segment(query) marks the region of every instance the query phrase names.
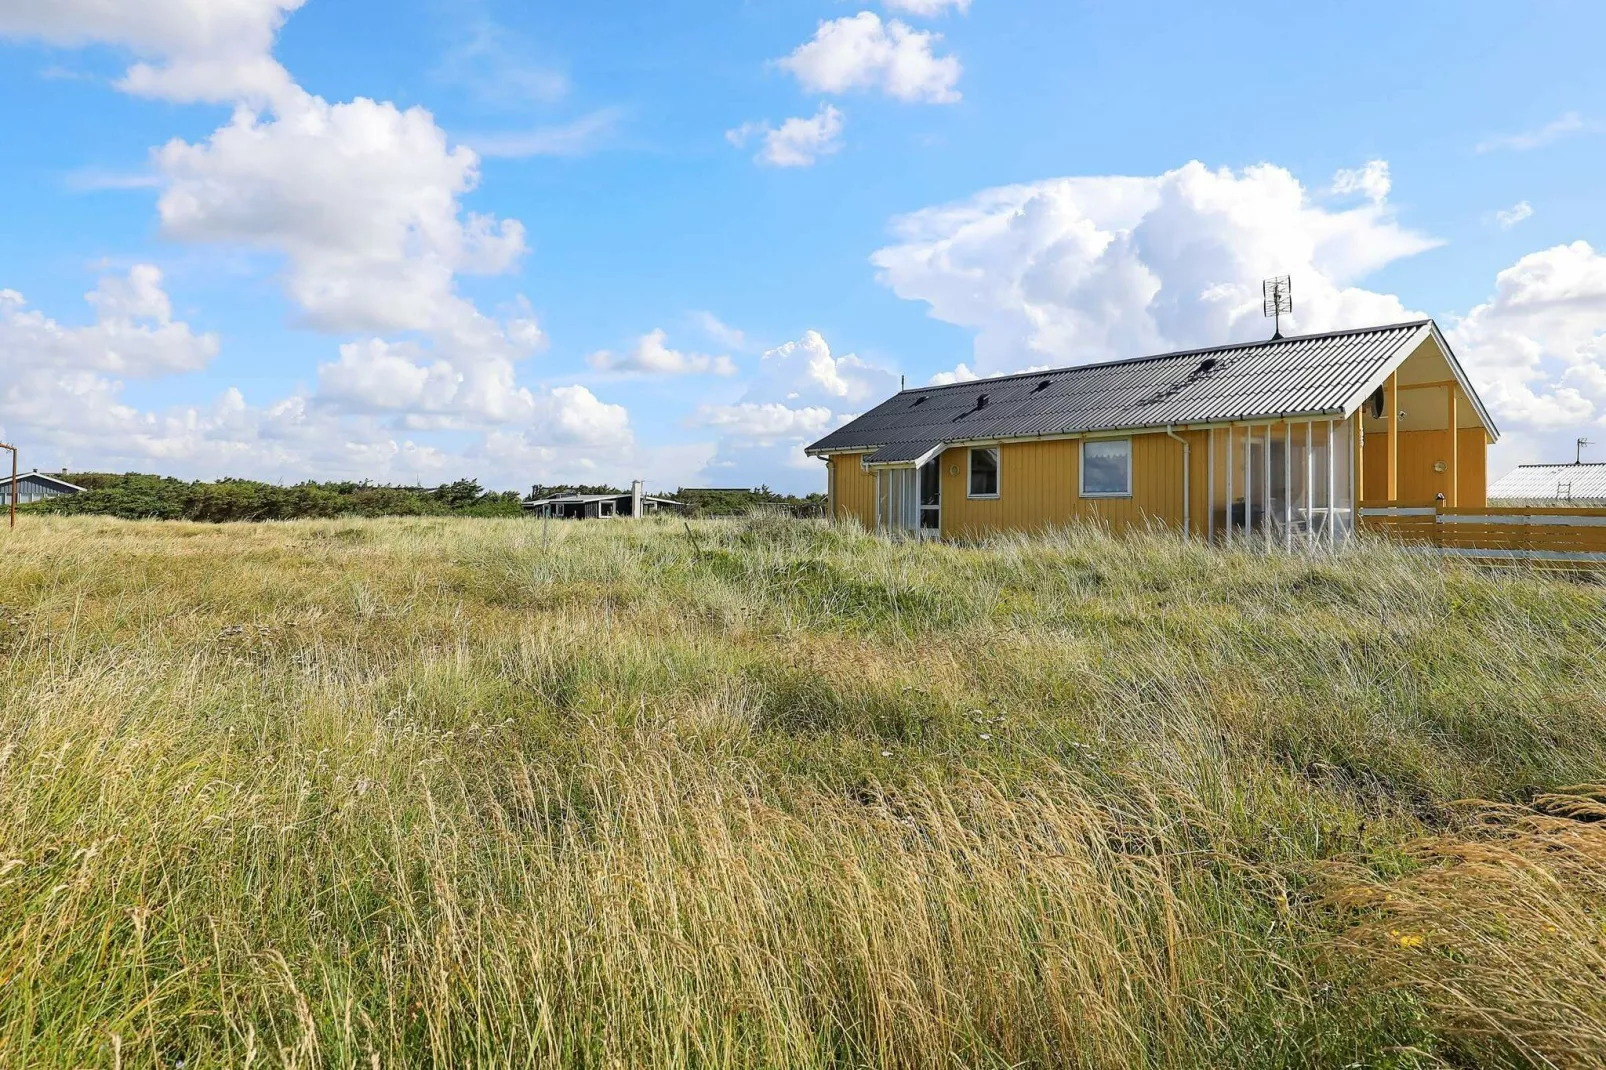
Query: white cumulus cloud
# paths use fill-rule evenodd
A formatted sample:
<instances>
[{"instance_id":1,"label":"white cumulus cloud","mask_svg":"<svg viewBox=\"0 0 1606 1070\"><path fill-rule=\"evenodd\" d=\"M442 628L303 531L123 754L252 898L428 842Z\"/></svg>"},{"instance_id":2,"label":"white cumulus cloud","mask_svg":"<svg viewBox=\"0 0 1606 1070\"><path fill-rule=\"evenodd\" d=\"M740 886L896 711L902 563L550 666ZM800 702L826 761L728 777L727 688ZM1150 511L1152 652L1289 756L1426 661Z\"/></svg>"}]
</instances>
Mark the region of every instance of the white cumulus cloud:
<instances>
[{"instance_id":1,"label":"white cumulus cloud","mask_svg":"<svg viewBox=\"0 0 1606 1070\"><path fill-rule=\"evenodd\" d=\"M872 11L822 22L813 38L776 63L796 76L805 90L837 94L855 90L878 90L897 99L913 102L952 103L961 99L956 87L963 70L957 58L950 55L938 56L933 50L941 41L941 34L916 30L896 19L885 22Z\"/></svg>"},{"instance_id":2,"label":"white cumulus cloud","mask_svg":"<svg viewBox=\"0 0 1606 1070\"><path fill-rule=\"evenodd\" d=\"M219 351L215 335L195 333L186 323L174 321L160 270L152 265L136 265L123 277L107 276L85 298L96 314L94 323L82 326L66 326L30 307L21 292L0 289L0 362L14 385L20 376L58 378L87 373L144 378L204 368Z\"/></svg>"},{"instance_id":3,"label":"white cumulus cloud","mask_svg":"<svg viewBox=\"0 0 1606 1070\"><path fill-rule=\"evenodd\" d=\"M1587 423L1598 423L1606 412L1606 258L1586 242L1579 241L1528 254L1498 275L1493 294L1452 325L1448 338L1497 417L1537 432L1564 432L1563 437Z\"/></svg>"},{"instance_id":4,"label":"white cumulus cloud","mask_svg":"<svg viewBox=\"0 0 1606 1070\"><path fill-rule=\"evenodd\" d=\"M274 98L288 90L292 80L271 54L276 34L287 16L305 0L0 0L0 36L35 38L67 47L99 43L126 49L138 58L118 85L129 93L181 101L224 101Z\"/></svg>"},{"instance_id":5,"label":"white cumulus cloud","mask_svg":"<svg viewBox=\"0 0 1606 1070\"><path fill-rule=\"evenodd\" d=\"M799 338L765 352L740 398L735 403L703 405L690 422L721 432L717 450L704 477L727 485L771 483L782 477L789 486L811 490L823 487L823 468L802 452L808 444L898 389L897 375L851 354L836 356L820 332L809 330Z\"/></svg>"},{"instance_id":6,"label":"white cumulus cloud","mask_svg":"<svg viewBox=\"0 0 1606 1070\"><path fill-rule=\"evenodd\" d=\"M450 330L474 315L454 290L454 276L460 272L495 273L511 268L525 250L523 227L516 221L465 213L459 199L478 182L478 158L464 146L452 147L427 111L363 99L337 105L298 91L267 116L243 107L204 143L170 142L155 153L155 163L166 184L158 205L164 235L177 240L250 246L282 253L287 257L286 287L310 325L333 330Z\"/></svg>"},{"instance_id":7,"label":"white cumulus cloud","mask_svg":"<svg viewBox=\"0 0 1606 1070\"><path fill-rule=\"evenodd\" d=\"M1392 186L1388 162L1383 160L1373 160L1356 169L1342 169L1335 173L1332 185L1332 192L1341 196L1359 193L1376 202L1383 202L1390 193Z\"/></svg>"},{"instance_id":8,"label":"white cumulus cloud","mask_svg":"<svg viewBox=\"0 0 1606 1070\"><path fill-rule=\"evenodd\" d=\"M590 365L600 371L656 375L676 375L699 374L734 375L737 369L729 357L682 352L668 347L666 331L655 329L639 339L632 349L621 355L606 350L593 353L587 358Z\"/></svg>"},{"instance_id":9,"label":"white cumulus cloud","mask_svg":"<svg viewBox=\"0 0 1606 1070\"><path fill-rule=\"evenodd\" d=\"M822 104L812 118L789 117L777 128L766 122L750 122L726 132L727 141L740 149L757 137L761 148L754 159L761 163L778 167L804 167L813 165L820 156L834 154L840 150L844 119L840 110L829 104Z\"/></svg>"},{"instance_id":10,"label":"white cumulus cloud","mask_svg":"<svg viewBox=\"0 0 1606 1070\"><path fill-rule=\"evenodd\" d=\"M826 406L809 406L795 409L776 402L744 402L730 405L706 405L699 408L695 422L762 445L769 445L780 439L821 435L832 426L832 411Z\"/></svg>"},{"instance_id":11,"label":"white cumulus cloud","mask_svg":"<svg viewBox=\"0 0 1606 1070\"><path fill-rule=\"evenodd\" d=\"M1363 288L1357 283L1379 267L1432 247L1436 242L1399 224L1384 199L1337 211L1317 203L1293 174L1265 164L1237 172L1192 163L1158 176L1063 178L987 190L959 203L926 209L894 222L897 241L872 255L881 280L903 298L927 302L932 316L976 331L972 369L981 376L1045 365L1081 363L1270 335L1261 315L1261 281L1275 274L1293 275L1297 329L1310 331L1407 319L1412 315L1397 297Z\"/></svg>"}]
</instances>

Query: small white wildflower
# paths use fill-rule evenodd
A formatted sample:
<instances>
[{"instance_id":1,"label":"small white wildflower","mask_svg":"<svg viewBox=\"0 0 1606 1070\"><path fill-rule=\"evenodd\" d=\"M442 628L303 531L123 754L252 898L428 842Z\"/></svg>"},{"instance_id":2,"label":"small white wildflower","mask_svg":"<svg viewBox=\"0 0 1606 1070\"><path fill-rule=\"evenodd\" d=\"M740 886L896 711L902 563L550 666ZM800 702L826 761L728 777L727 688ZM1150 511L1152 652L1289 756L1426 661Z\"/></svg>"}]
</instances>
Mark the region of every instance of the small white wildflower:
<instances>
[{"instance_id":1,"label":"small white wildflower","mask_svg":"<svg viewBox=\"0 0 1606 1070\"><path fill-rule=\"evenodd\" d=\"M990 740L992 738L990 734L986 733L980 733L980 739L984 741Z\"/></svg>"},{"instance_id":2,"label":"small white wildflower","mask_svg":"<svg viewBox=\"0 0 1606 1070\"><path fill-rule=\"evenodd\" d=\"M883 758L889 758L893 756L893 752L889 750L882 750L880 753Z\"/></svg>"}]
</instances>

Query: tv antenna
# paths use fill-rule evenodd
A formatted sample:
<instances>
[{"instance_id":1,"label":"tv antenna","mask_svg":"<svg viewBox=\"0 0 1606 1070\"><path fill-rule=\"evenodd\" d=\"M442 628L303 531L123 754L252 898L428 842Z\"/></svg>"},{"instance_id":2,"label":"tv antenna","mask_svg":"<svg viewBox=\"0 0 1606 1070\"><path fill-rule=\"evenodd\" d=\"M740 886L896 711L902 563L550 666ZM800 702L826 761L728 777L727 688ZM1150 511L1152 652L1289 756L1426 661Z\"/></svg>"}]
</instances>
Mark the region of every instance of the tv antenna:
<instances>
[{"instance_id":1,"label":"tv antenna","mask_svg":"<svg viewBox=\"0 0 1606 1070\"><path fill-rule=\"evenodd\" d=\"M1265 317L1275 319L1273 340L1281 340L1280 315L1293 313L1293 302L1290 276L1284 275L1264 280L1263 285L1263 313Z\"/></svg>"},{"instance_id":2,"label":"tv antenna","mask_svg":"<svg viewBox=\"0 0 1606 1070\"><path fill-rule=\"evenodd\" d=\"M1580 436L1576 441L1575 464L1582 464L1582 453L1583 449L1593 444L1592 441Z\"/></svg>"}]
</instances>

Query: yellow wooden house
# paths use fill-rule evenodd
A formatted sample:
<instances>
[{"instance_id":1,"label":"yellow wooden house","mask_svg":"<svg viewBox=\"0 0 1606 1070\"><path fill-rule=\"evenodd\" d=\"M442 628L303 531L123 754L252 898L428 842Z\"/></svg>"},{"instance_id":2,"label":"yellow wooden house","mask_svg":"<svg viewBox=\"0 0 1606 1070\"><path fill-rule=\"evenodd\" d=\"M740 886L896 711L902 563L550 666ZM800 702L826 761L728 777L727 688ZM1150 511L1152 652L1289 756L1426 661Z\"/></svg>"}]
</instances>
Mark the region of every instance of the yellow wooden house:
<instances>
[{"instance_id":1,"label":"yellow wooden house","mask_svg":"<svg viewBox=\"0 0 1606 1070\"><path fill-rule=\"evenodd\" d=\"M1487 447L1498 438L1494 423L1436 324L1426 320L1064 368L902 391L807 448L828 463L830 516L878 531L927 537L970 538L997 532L1042 530L1080 520L1102 521L1115 530L1159 525L1220 541L1254 537L1288 545L1337 544L1352 535L1360 503L1437 502L1451 507L1485 505Z\"/></svg>"}]
</instances>

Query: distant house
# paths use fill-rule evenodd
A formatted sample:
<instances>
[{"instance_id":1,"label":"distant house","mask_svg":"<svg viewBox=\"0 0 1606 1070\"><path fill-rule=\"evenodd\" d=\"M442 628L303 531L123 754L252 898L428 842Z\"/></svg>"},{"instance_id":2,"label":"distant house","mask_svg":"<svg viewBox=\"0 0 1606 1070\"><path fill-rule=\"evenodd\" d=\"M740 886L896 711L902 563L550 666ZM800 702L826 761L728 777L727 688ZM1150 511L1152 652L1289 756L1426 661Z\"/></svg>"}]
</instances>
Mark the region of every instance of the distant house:
<instances>
[{"instance_id":1,"label":"distant house","mask_svg":"<svg viewBox=\"0 0 1606 1070\"><path fill-rule=\"evenodd\" d=\"M1482 507L1486 498L1486 450L1499 432L1436 324L1423 321L1292 337L904 390L809 446L806 453L828 462L829 514L883 532L950 538L1050 528L1081 519L1105 523L1118 530L1158 525L1226 542L1246 534L1287 543L1343 541L1354 529L1359 504L1430 503Z\"/></svg>"},{"instance_id":2,"label":"distant house","mask_svg":"<svg viewBox=\"0 0 1606 1070\"><path fill-rule=\"evenodd\" d=\"M630 493L616 494L583 494L563 495L523 501L523 508L532 515L563 519L595 519L640 517L683 508L683 504L672 499L650 496L642 494L642 483L636 480Z\"/></svg>"},{"instance_id":3,"label":"distant house","mask_svg":"<svg viewBox=\"0 0 1606 1070\"><path fill-rule=\"evenodd\" d=\"M35 470L17 477L17 504L22 505L66 495L73 495L85 492L85 488ZM12 484L8 476L0 475L0 508L9 508Z\"/></svg>"},{"instance_id":4,"label":"distant house","mask_svg":"<svg viewBox=\"0 0 1606 1070\"><path fill-rule=\"evenodd\" d=\"M1490 506L1519 508L1542 507L1606 508L1606 462L1566 464L1535 464L1519 466L1497 481L1489 488L1488 497Z\"/></svg>"}]
</instances>

